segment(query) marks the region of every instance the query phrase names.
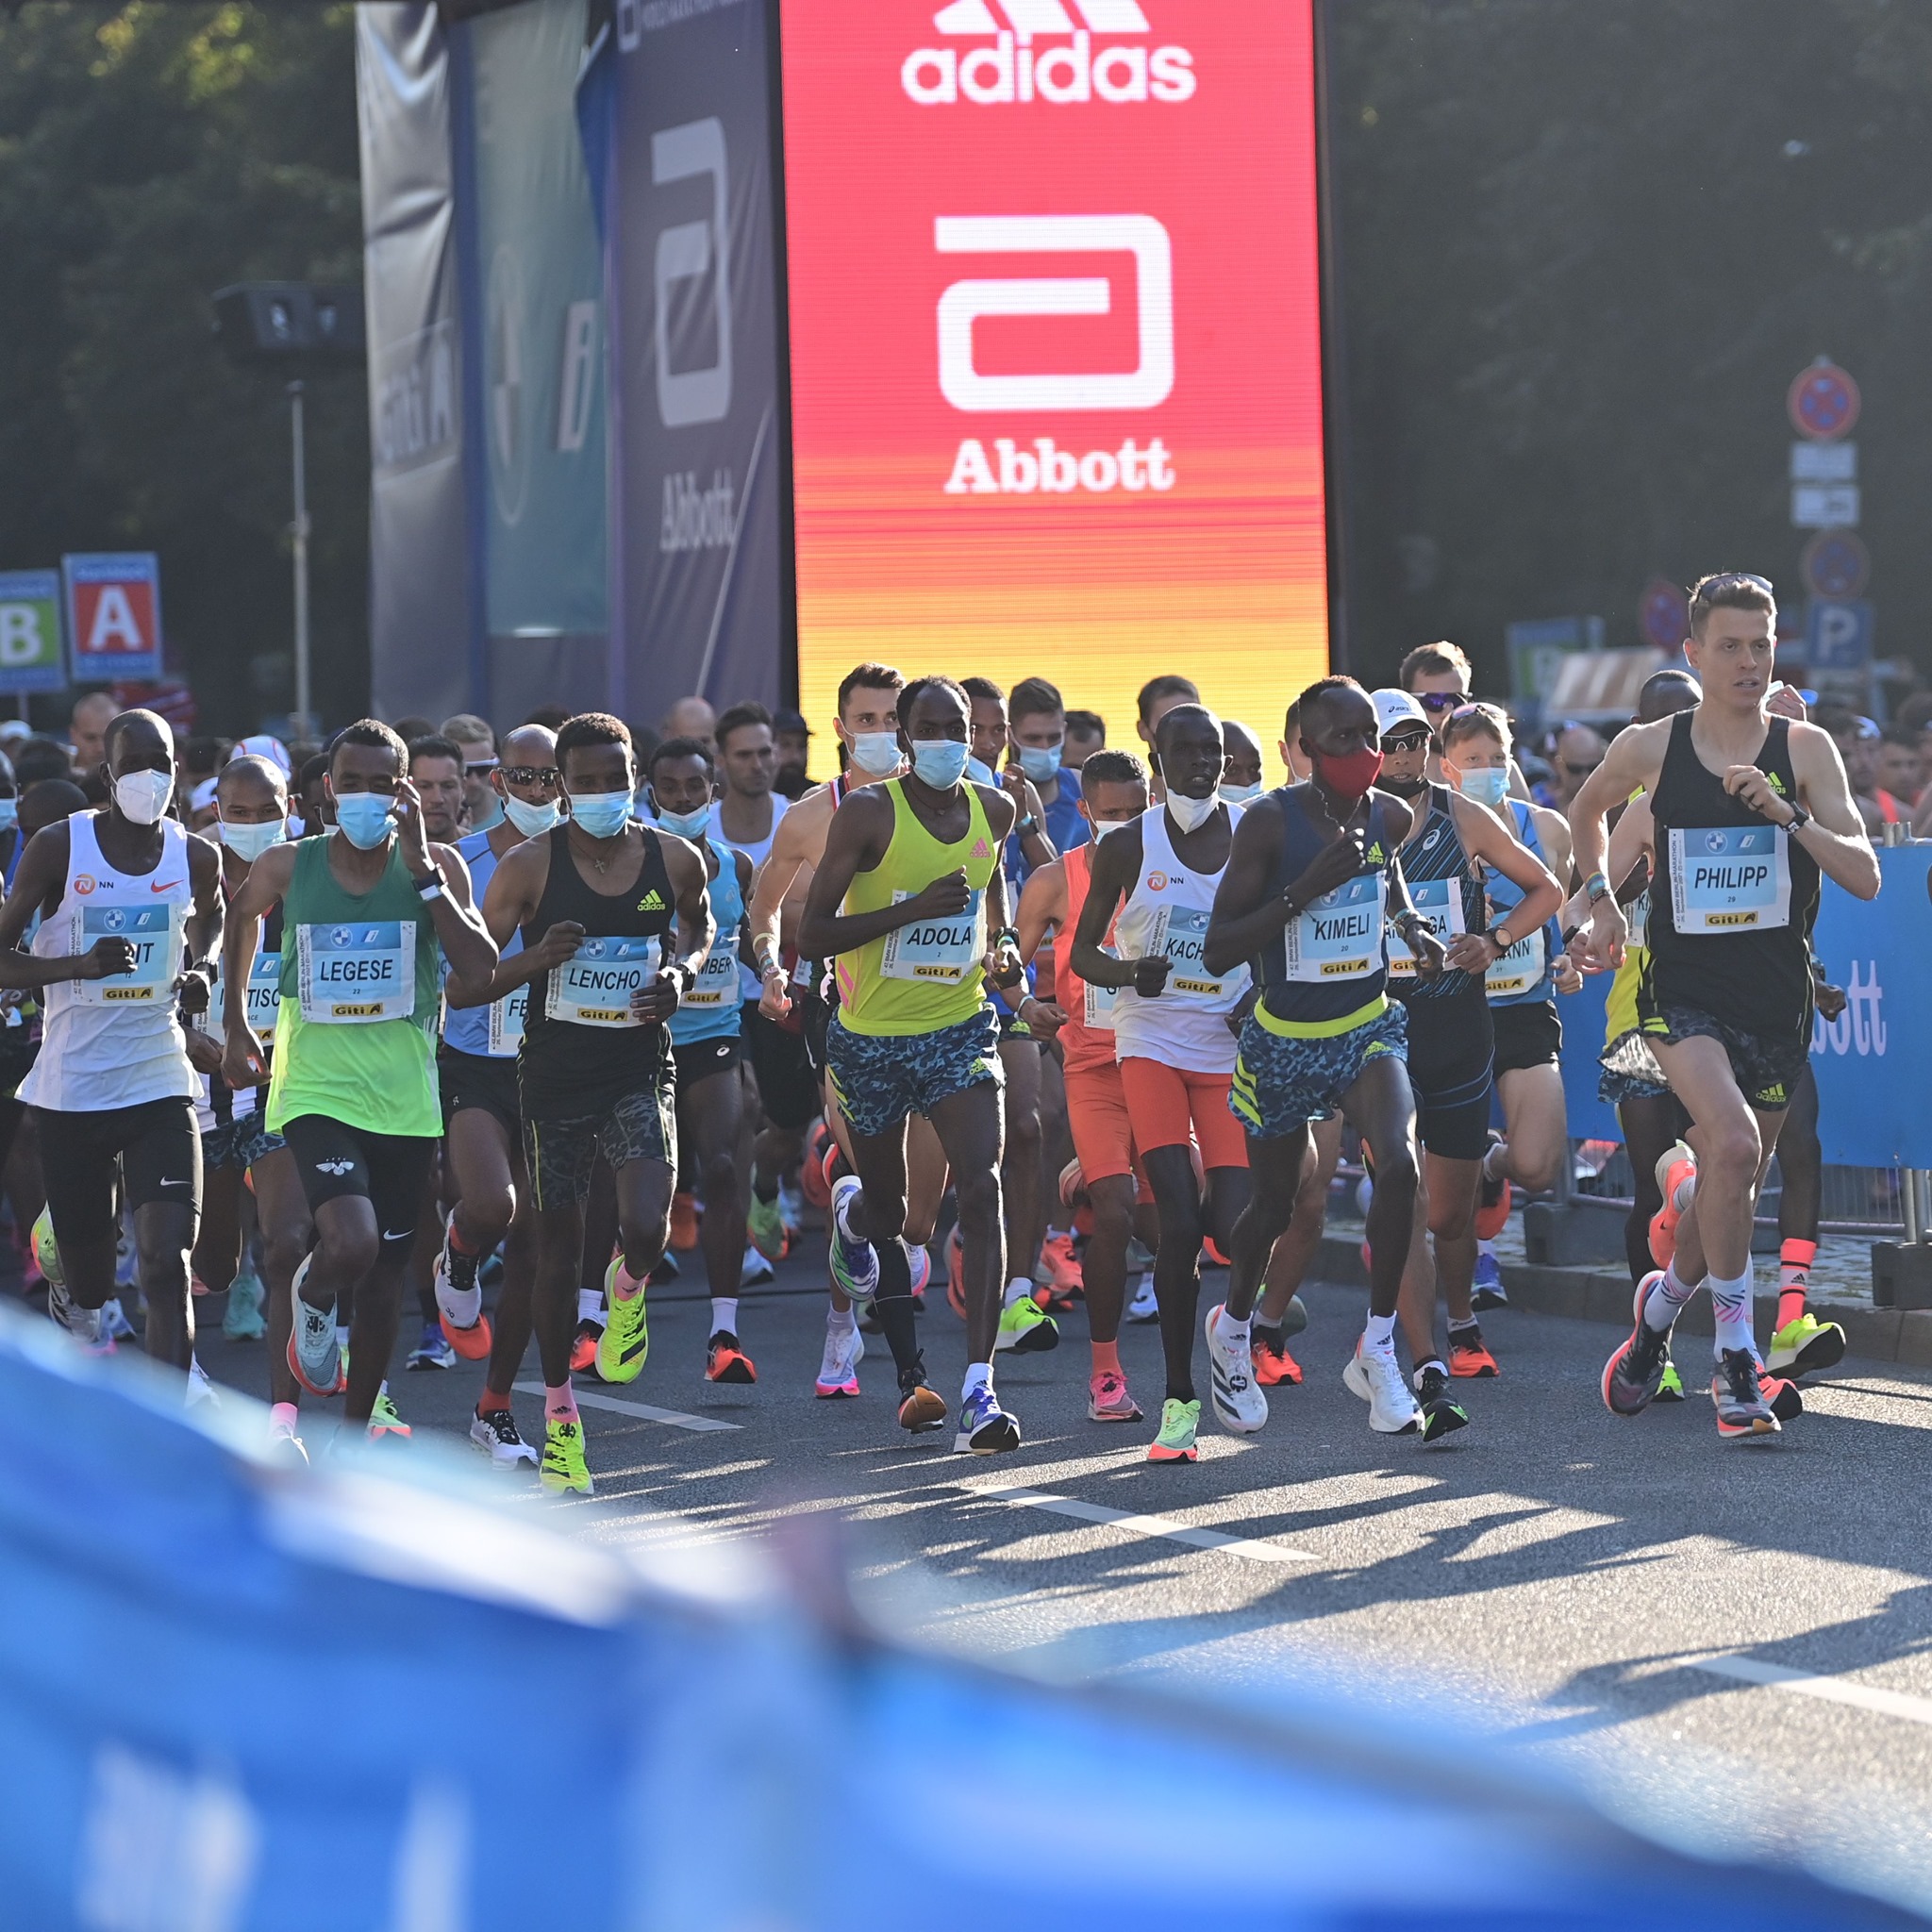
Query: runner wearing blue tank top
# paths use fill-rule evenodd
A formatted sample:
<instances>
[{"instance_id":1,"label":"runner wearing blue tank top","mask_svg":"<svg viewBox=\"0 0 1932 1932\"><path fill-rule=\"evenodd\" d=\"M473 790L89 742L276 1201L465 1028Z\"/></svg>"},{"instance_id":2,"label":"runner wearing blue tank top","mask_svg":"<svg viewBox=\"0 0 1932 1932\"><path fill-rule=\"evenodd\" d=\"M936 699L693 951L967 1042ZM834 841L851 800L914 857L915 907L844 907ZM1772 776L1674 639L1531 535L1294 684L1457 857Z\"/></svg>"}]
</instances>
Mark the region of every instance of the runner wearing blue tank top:
<instances>
[{"instance_id":1,"label":"runner wearing blue tank top","mask_svg":"<svg viewBox=\"0 0 1932 1932\"><path fill-rule=\"evenodd\" d=\"M1212 974L1252 961L1260 997L1243 1024L1229 1107L1245 1128L1251 1174L1250 1201L1232 1230L1226 1319L1247 1326L1274 1243L1290 1225L1302 1179L1310 1115L1339 1109L1367 1141L1378 1177L1369 1214L1370 1310L1361 1342L1343 1374L1348 1388L1369 1400L1371 1428L1436 1440L1467 1420L1451 1403L1420 1409L1396 1360L1393 1331L1420 1181L1413 1099L1407 1075L1407 1015L1387 998L1386 924L1404 934L1424 981L1443 970L1443 947L1410 902L1398 854L1415 816L1401 799L1374 789L1382 762L1376 710L1355 679L1335 675L1309 687L1297 701L1294 727L1315 776L1267 794L1243 812L1207 927L1203 964Z\"/></svg>"},{"instance_id":2,"label":"runner wearing blue tank top","mask_svg":"<svg viewBox=\"0 0 1932 1932\"><path fill-rule=\"evenodd\" d=\"M524 957L521 934L512 931L504 942L496 981L503 988L488 1004L470 1005L460 980L446 984L443 1035L438 1064L447 1177L455 1194L435 1272L435 1294L443 1328L461 1353L470 1353L461 1339L475 1333L490 1358L485 1385L471 1420L470 1438L500 1470L536 1464L537 1451L521 1437L512 1413L510 1393L531 1335L531 1304L536 1264L533 1219L524 1152L516 1071L531 975L537 969ZM458 842L480 902L502 858L527 839L542 838L562 819L553 732L543 725L525 725L507 735L489 783L503 810L493 824ZM482 1314L477 1269L500 1242L504 1247L503 1277L493 1324Z\"/></svg>"},{"instance_id":3,"label":"runner wearing blue tank top","mask_svg":"<svg viewBox=\"0 0 1932 1932\"><path fill-rule=\"evenodd\" d=\"M712 1308L705 1375L712 1383L756 1383L756 1367L738 1341L738 1294L745 1258L745 1203L739 1174L739 1147L744 1114L741 941L753 869L750 858L710 834L715 764L706 744L693 737L661 741L646 763L647 792L655 821L661 828L691 842L704 856L715 936L703 969L668 1024L675 1061L678 1136L697 1172L679 1176L686 1191L696 1178L705 1207L700 1235ZM721 744L731 736L730 718L728 711L718 731Z\"/></svg>"}]
</instances>

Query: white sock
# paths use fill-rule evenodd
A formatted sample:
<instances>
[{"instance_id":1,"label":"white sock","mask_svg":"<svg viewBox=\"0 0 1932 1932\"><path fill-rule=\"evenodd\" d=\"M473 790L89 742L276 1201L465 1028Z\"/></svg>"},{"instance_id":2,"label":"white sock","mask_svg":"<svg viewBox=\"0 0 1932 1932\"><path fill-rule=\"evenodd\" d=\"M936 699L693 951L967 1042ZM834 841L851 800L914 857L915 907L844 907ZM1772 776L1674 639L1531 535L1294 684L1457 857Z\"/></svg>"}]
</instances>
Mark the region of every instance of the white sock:
<instances>
[{"instance_id":1,"label":"white sock","mask_svg":"<svg viewBox=\"0 0 1932 1932\"><path fill-rule=\"evenodd\" d=\"M1486 1256L1492 1259L1496 1258L1494 1242L1491 1240L1478 1239L1478 1249L1479 1255Z\"/></svg>"},{"instance_id":2,"label":"white sock","mask_svg":"<svg viewBox=\"0 0 1932 1932\"><path fill-rule=\"evenodd\" d=\"M591 1288L580 1288L577 1296L579 1321L587 1321L602 1324L604 1313L604 1298L602 1289Z\"/></svg>"},{"instance_id":3,"label":"white sock","mask_svg":"<svg viewBox=\"0 0 1932 1932\"><path fill-rule=\"evenodd\" d=\"M1714 1353L1718 1357L1727 1350L1738 1349L1756 1355L1752 1320L1753 1268L1748 1257L1742 1275L1735 1278L1708 1277L1715 1324Z\"/></svg>"},{"instance_id":4,"label":"white sock","mask_svg":"<svg viewBox=\"0 0 1932 1932\"><path fill-rule=\"evenodd\" d=\"M1504 1170L1507 1157L1507 1142L1492 1142L1483 1158L1481 1165L1482 1178L1486 1181L1495 1181L1504 1178Z\"/></svg>"},{"instance_id":5,"label":"white sock","mask_svg":"<svg viewBox=\"0 0 1932 1932\"><path fill-rule=\"evenodd\" d=\"M1008 1284L1005 1294L1003 1306L1010 1307L1024 1298L1030 1298L1033 1291L1033 1283L1029 1277L1014 1277Z\"/></svg>"},{"instance_id":6,"label":"white sock","mask_svg":"<svg viewBox=\"0 0 1932 1932\"><path fill-rule=\"evenodd\" d=\"M1393 1338L1396 1315L1377 1316L1372 1313L1367 1317L1363 1336L1364 1351L1391 1356L1394 1351Z\"/></svg>"},{"instance_id":7,"label":"white sock","mask_svg":"<svg viewBox=\"0 0 1932 1932\"><path fill-rule=\"evenodd\" d=\"M1644 1304L1643 1318L1646 1325L1660 1331L1667 1329L1695 1292L1698 1284L1685 1284L1677 1274L1674 1257L1665 1272L1662 1281L1654 1285Z\"/></svg>"},{"instance_id":8,"label":"white sock","mask_svg":"<svg viewBox=\"0 0 1932 1932\"><path fill-rule=\"evenodd\" d=\"M710 1298L711 1319L711 1332L715 1334L721 1332L737 1333L738 1298L714 1296Z\"/></svg>"},{"instance_id":9,"label":"white sock","mask_svg":"<svg viewBox=\"0 0 1932 1932\"><path fill-rule=\"evenodd\" d=\"M969 1363L962 1386L962 1403L970 1400L976 1391L983 1388L991 1392L992 1382L992 1365L986 1362Z\"/></svg>"},{"instance_id":10,"label":"white sock","mask_svg":"<svg viewBox=\"0 0 1932 1932\"><path fill-rule=\"evenodd\" d=\"M1223 1307L1216 1327L1217 1340L1226 1346L1245 1350L1250 1344L1251 1317L1237 1320Z\"/></svg>"},{"instance_id":11,"label":"white sock","mask_svg":"<svg viewBox=\"0 0 1932 1932\"><path fill-rule=\"evenodd\" d=\"M827 1334L842 1336L850 1335L856 1328L856 1315L854 1309L849 1307L842 1311L828 1306L826 1322Z\"/></svg>"}]
</instances>

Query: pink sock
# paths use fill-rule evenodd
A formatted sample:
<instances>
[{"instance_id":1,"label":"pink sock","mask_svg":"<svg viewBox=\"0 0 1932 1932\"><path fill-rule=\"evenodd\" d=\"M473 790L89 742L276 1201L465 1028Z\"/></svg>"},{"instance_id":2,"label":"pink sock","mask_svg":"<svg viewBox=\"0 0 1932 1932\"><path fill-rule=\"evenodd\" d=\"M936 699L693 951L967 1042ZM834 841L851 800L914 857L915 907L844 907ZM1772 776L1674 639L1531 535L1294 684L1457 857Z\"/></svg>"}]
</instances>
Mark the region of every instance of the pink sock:
<instances>
[{"instance_id":1,"label":"pink sock","mask_svg":"<svg viewBox=\"0 0 1932 1932\"><path fill-rule=\"evenodd\" d=\"M299 1420L299 1410L294 1403L276 1403L272 1406L271 1418L272 1427L284 1426L292 1431L297 1427Z\"/></svg>"},{"instance_id":2,"label":"pink sock","mask_svg":"<svg viewBox=\"0 0 1932 1932\"><path fill-rule=\"evenodd\" d=\"M562 1385L554 1387L545 1385L545 1421L555 1420L575 1422L579 1419L573 1385L567 1381Z\"/></svg>"},{"instance_id":3,"label":"pink sock","mask_svg":"<svg viewBox=\"0 0 1932 1932\"><path fill-rule=\"evenodd\" d=\"M641 1291L645 1285L645 1281L633 1276L629 1274L625 1257L621 1252L617 1258L617 1269L612 1280L612 1291L618 1299L629 1300Z\"/></svg>"}]
</instances>

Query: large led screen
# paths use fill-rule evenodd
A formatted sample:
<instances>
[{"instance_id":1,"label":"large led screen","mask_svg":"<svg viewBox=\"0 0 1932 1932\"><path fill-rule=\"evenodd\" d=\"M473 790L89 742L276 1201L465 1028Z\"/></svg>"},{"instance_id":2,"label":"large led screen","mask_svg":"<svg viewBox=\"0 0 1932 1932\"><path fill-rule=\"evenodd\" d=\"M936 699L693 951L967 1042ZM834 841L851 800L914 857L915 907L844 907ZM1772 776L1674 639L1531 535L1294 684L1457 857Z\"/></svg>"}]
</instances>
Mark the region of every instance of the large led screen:
<instances>
[{"instance_id":1,"label":"large led screen","mask_svg":"<svg viewBox=\"0 0 1932 1932\"><path fill-rule=\"evenodd\" d=\"M1313 50L1309 0L782 0L783 70L801 700L825 763L837 681L857 661L881 658L907 673L1050 677L1074 706L1101 711L1112 744L1134 744L1134 692L1153 675L1182 672L1222 714L1249 722L1272 751L1287 699L1327 667Z\"/></svg>"}]
</instances>

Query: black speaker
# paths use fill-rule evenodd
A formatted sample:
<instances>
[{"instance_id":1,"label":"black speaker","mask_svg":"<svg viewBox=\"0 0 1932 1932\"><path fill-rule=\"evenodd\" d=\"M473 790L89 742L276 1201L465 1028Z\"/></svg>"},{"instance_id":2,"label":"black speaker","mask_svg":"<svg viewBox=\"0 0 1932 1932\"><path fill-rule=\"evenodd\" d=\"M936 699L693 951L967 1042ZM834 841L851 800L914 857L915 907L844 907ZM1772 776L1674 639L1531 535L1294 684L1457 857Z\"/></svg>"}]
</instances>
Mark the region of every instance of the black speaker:
<instances>
[{"instance_id":1,"label":"black speaker","mask_svg":"<svg viewBox=\"0 0 1932 1932\"><path fill-rule=\"evenodd\" d=\"M215 332L230 358L243 363L319 367L364 363L366 347L362 290L357 285L258 282L234 285L214 293Z\"/></svg>"}]
</instances>

